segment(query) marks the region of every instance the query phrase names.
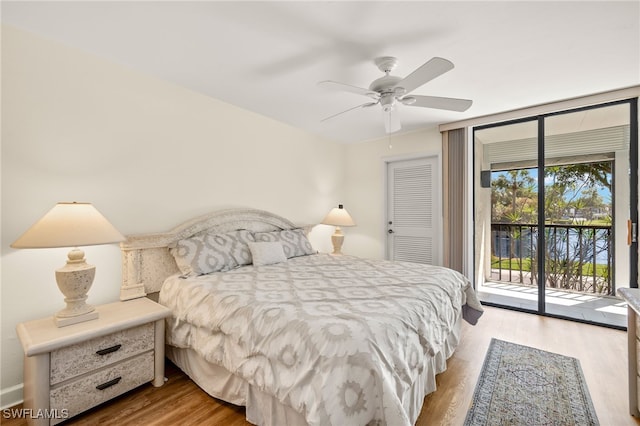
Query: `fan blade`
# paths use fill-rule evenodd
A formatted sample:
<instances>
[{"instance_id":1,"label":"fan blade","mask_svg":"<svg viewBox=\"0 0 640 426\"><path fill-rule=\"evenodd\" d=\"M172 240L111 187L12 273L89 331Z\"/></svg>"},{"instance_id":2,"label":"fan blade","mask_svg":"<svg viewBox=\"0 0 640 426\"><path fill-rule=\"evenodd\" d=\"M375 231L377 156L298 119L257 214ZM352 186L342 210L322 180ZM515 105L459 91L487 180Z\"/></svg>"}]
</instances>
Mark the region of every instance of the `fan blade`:
<instances>
[{"instance_id":1,"label":"fan blade","mask_svg":"<svg viewBox=\"0 0 640 426\"><path fill-rule=\"evenodd\" d=\"M431 80L454 68L453 63L445 59L437 57L434 57L421 66L395 85L395 87L401 87L405 89L405 94L409 93Z\"/></svg>"},{"instance_id":2,"label":"fan blade","mask_svg":"<svg viewBox=\"0 0 640 426\"><path fill-rule=\"evenodd\" d=\"M409 106L414 106L455 111L460 112L466 111L472 104L472 100L445 97L423 96L411 96L417 100Z\"/></svg>"},{"instance_id":3,"label":"fan blade","mask_svg":"<svg viewBox=\"0 0 640 426\"><path fill-rule=\"evenodd\" d=\"M377 100L379 98L379 94L377 92L355 86L350 85L342 83L326 80L318 83L318 86L331 90L345 91L366 96L370 97Z\"/></svg>"},{"instance_id":4,"label":"fan blade","mask_svg":"<svg viewBox=\"0 0 640 426\"><path fill-rule=\"evenodd\" d=\"M386 133L390 134L395 132L401 129L401 127L397 112L398 111L394 108L387 112L383 111L383 117Z\"/></svg>"},{"instance_id":5,"label":"fan blade","mask_svg":"<svg viewBox=\"0 0 640 426\"><path fill-rule=\"evenodd\" d=\"M379 102L370 102L368 103L362 104L348 109L346 110L330 116L323 119L320 121L322 122L326 121L340 115L359 108L364 108L373 106L377 104Z\"/></svg>"}]
</instances>

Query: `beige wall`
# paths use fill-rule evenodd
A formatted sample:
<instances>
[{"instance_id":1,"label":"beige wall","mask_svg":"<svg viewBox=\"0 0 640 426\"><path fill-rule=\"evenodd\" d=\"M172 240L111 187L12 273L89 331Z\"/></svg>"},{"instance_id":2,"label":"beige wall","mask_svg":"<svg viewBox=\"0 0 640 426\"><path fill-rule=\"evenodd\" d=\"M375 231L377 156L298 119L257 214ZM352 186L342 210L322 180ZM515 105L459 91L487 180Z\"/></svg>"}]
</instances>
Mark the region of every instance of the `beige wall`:
<instances>
[{"instance_id":1,"label":"beige wall","mask_svg":"<svg viewBox=\"0 0 640 426\"><path fill-rule=\"evenodd\" d=\"M167 230L189 218L225 207L240 206L269 210L302 224L317 223L332 206L344 200L345 147L311 135L272 120L15 29L2 26L2 231L1 312L0 407L10 405L22 396L22 351L15 332L16 323L54 314L65 305L55 283L54 270L64 265L67 249L14 250L8 246L58 201L91 201L124 235ZM85 250L89 262L97 267L96 279L89 295L89 303L100 304L118 300L121 275L120 254L117 245L89 247ZM321 225L311 235L315 248L329 252L332 228Z\"/></svg>"}]
</instances>

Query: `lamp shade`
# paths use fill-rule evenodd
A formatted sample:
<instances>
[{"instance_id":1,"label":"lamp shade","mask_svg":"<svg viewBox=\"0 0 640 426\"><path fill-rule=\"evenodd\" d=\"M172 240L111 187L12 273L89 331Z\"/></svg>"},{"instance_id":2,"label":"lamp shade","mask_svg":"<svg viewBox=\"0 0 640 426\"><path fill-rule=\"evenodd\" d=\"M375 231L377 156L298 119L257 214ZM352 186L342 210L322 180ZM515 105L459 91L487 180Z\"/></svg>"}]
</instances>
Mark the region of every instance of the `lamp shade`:
<instances>
[{"instance_id":1,"label":"lamp shade","mask_svg":"<svg viewBox=\"0 0 640 426\"><path fill-rule=\"evenodd\" d=\"M326 216L321 223L323 224L337 226L354 226L356 225L354 221L342 204L339 204L337 208L333 208Z\"/></svg>"},{"instance_id":2,"label":"lamp shade","mask_svg":"<svg viewBox=\"0 0 640 426\"><path fill-rule=\"evenodd\" d=\"M14 248L40 248L73 247L106 244L124 241L124 237L91 203L63 202L55 205L50 211L31 227L19 238L10 245Z\"/></svg>"}]
</instances>

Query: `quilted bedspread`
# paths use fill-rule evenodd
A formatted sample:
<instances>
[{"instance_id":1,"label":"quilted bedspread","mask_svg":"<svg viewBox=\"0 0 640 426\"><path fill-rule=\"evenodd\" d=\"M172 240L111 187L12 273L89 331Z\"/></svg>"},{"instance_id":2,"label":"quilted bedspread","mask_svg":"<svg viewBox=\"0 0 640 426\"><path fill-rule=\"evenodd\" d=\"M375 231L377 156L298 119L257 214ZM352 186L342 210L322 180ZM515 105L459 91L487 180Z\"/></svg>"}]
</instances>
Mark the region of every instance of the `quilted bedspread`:
<instances>
[{"instance_id":1,"label":"quilted bedspread","mask_svg":"<svg viewBox=\"0 0 640 426\"><path fill-rule=\"evenodd\" d=\"M404 262L395 262L319 254L293 258L281 263L267 266L245 266L229 271L189 278L171 277L164 283L159 302L173 309L173 317L168 328L168 344L179 347L191 347L207 360L223 367L302 414L310 425L358 425L373 424L408 425L412 422L403 406L410 388L425 366L428 359L440 351L463 310L479 315L482 309L472 288L464 276L447 268Z\"/></svg>"}]
</instances>

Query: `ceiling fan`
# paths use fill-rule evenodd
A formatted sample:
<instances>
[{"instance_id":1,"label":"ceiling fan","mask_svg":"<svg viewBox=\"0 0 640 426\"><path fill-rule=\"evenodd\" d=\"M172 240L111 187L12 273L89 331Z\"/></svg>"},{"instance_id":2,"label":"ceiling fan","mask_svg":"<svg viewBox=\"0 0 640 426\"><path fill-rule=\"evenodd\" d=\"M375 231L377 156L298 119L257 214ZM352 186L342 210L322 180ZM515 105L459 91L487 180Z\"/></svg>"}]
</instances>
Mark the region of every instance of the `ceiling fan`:
<instances>
[{"instance_id":1,"label":"ceiling fan","mask_svg":"<svg viewBox=\"0 0 640 426\"><path fill-rule=\"evenodd\" d=\"M408 96L411 92L433 79L454 68L453 63L440 57L434 57L419 67L406 77L402 78L390 74L397 65L397 58L386 56L376 58L374 64L386 75L375 80L370 84L368 89L328 80L319 82L318 85L327 89L345 91L370 97L374 101L365 103L333 115L320 121L325 121L359 108L368 108L379 104L382 108L386 132L391 133L400 130L401 126L397 114L396 106L400 103L404 105L462 112L467 110L472 104L471 100L444 97L414 95Z\"/></svg>"}]
</instances>

